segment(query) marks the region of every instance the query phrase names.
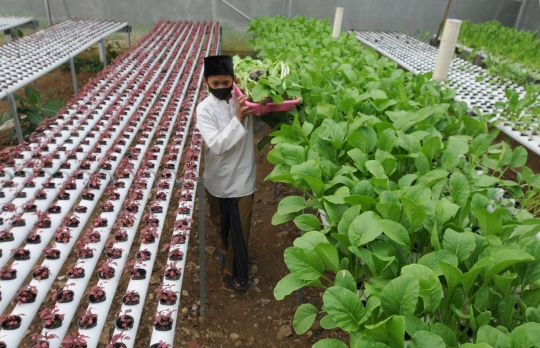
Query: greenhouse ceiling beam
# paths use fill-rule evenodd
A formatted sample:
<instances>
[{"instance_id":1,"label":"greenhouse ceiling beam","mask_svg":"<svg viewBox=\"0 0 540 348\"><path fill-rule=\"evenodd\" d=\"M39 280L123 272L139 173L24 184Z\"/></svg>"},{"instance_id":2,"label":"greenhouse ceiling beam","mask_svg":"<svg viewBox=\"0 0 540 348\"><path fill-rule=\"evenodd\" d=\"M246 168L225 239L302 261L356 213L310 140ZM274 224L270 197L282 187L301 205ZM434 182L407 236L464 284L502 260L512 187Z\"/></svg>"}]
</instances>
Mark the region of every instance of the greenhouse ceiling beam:
<instances>
[{"instance_id":1,"label":"greenhouse ceiling beam","mask_svg":"<svg viewBox=\"0 0 540 348\"><path fill-rule=\"evenodd\" d=\"M237 8L225 0L220 0L227 5L232 9L248 20L251 21L251 18L245 14Z\"/></svg>"},{"instance_id":2,"label":"greenhouse ceiling beam","mask_svg":"<svg viewBox=\"0 0 540 348\"><path fill-rule=\"evenodd\" d=\"M522 0L522 4L521 4L517 19L516 18L515 26L513 26L517 29L519 28L525 9L527 5L528 0Z\"/></svg>"}]
</instances>

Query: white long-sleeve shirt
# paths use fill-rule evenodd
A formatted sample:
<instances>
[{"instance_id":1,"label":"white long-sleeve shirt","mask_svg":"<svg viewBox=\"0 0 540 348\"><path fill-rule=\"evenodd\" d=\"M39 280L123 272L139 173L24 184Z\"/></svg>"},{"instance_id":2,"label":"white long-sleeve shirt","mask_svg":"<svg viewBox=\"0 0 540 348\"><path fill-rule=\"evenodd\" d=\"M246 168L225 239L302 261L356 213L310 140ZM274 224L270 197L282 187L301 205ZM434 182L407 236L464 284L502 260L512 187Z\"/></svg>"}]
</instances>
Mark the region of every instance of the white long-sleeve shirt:
<instances>
[{"instance_id":1,"label":"white long-sleeve shirt","mask_svg":"<svg viewBox=\"0 0 540 348\"><path fill-rule=\"evenodd\" d=\"M237 98L233 90L229 103L220 100L211 94L197 106L197 119L196 126L204 139L205 159L204 182L205 187L213 196L221 198L231 198L247 196L254 193L257 171L255 157L254 134L264 126L264 122L257 116L248 115L241 123L236 116L236 102Z\"/></svg>"}]
</instances>

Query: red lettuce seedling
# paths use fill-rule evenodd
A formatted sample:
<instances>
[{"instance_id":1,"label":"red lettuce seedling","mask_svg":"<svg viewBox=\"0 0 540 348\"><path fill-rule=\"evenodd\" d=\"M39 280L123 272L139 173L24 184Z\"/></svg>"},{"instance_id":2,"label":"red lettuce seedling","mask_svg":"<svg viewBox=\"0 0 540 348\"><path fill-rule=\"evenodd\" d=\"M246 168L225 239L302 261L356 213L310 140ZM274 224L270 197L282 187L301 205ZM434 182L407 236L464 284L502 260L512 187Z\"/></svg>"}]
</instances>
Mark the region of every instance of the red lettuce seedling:
<instances>
[{"instance_id":1,"label":"red lettuce seedling","mask_svg":"<svg viewBox=\"0 0 540 348\"><path fill-rule=\"evenodd\" d=\"M74 283L62 283L58 288L54 289L51 291L52 297L51 297L53 301L57 301L61 303L63 303L70 302L73 298L73 291L69 290L69 286L72 286L76 284Z\"/></svg>"},{"instance_id":2,"label":"red lettuce seedling","mask_svg":"<svg viewBox=\"0 0 540 348\"><path fill-rule=\"evenodd\" d=\"M171 290L172 285L164 285L162 281L159 286L156 288L155 292L157 293L158 299L163 305L170 305L174 304L177 300L177 294L180 292Z\"/></svg>"},{"instance_id":3,"label":"red lettuce seedling","mask_svg":"<svg viewBox=\"0 0 540 348\"><path fill-rule=\"evenodd\" d=\"M120 310L118 314L119 314L119 316L116 321L116 324L119 329L127 330L132 328L134 323L134 320L132 316L131 316L127 314L133 311L130 309L128 309L124 311Z\"/></svg>"},{"instance_id":4,"label":"red lettuce seedling","mask_svg":"<svg viewBox=\"0 0 540 348\"><path fill-rule=\"evenodd\" d=\"M124 335L124 331L121 331L121 332L117 334L112 336L111 339L110 343L105 347L108 348L120 348L125 347L125 344L122 343L123 340L130 340L130 337L125 334Z\"/></svg>"},{"instance_id":5,"label":"red lettuce seedling","mask_svg":"<svg viewBox=\"0 0 540 348\"><path fill-rule=\"evenodd\" d=\"M16 303L20 304L25 303L30 303L34 302L38 292L38 290L36 286L32 286L28 284L19 290L14 297L11 302L12 304Z\"/></svg>"},{"instance_id":6,"label":"red lettuce seedling","mask_svg":"<svg viewBox=\"0 0 540 348\"><path fill-rule=\"evenodd\" d=\"M39 281L43 279L48 279L50 275L50 271L48 266L44 265L45 266L40 266L35 269L33 273L33 278Z\"/></svg>"},{"instance_id":7,"label":"red lettuce seedling","mask_svg":"<svg viewBox=\"0 0 540 348\"><path fill-rule=\"evenodd\" d=\"M92 287L84 294L89 297L90 302L100 302L105 298L106 294L103 287L99 285L96 285Z\"/></svg>"},{"instance_id":8,"label":"red lettuce seedling","mask_svg":"<svg viewBox=\"0 0 540 348\"><path fill-rule=\"evenodd\" d=\"M161 311L156 311L154 314L153 319L153 323L156 328L158 328L166 330L170 330L174 321L172 318L172 314L177 311L175 310L165 310Z\"/></svg>"},{"instance_id":9,"label":"red lettuce seedling","mask_svg":"<svg viewBox=\"0 0 540 348\"><path fill-rule=\"evenodd\" d=\"M138 292L134 290L130 290L125 293L123 297L123 303L127 305L131 305L136 304L139 302L140 298L140 296Z\"/></svg>"},{"instance_id":10,"label":"red lettuce seedling","mask_svg":"<svg viewBox=\"0 0 540 348\"><path fill-rule=\"evenodd\" d=\"M103 279L109 279L115 276L115 269L110 265L117 265L117 263L111 258L106 259L108 260L103 260L100 264L100 266L97 271L99 276Z\"/></svg>"},{"instance_id":11,"label":"red lettuce seedling","mask_svg":"<svg viewBox=\"0 0 540 348\"><path fill-rule=\"evenodd\" d=\"M83 329L87 329L92 327L96 325L97 323L98 315L94 313L92 313L91 309L87 309L89 310L84 311L81 315L78 322L80 327Z\"/></svg>"},{"instance_id":12,"label":"red lettuce seedling","mask_svg":"<svg viewBox=\"0 0 540 348\"><path fill-rule=\"evenodd\" d=\"M34 344L30 347L35 348L48 348L49 346L50 340L55 339L53 338L58 338L58 336L54 334L50 334L49 332L42 333L41 332L37 333L32 334L32 342Z\"/></svg>"},{"instance_id":13,"label":"red lettuce seedling","mask_svg":"<svg viewBox=\"0 0 540 348\"><path fill-rule=\"evenodd\" d=\"M79 348L86 347L87 342L84 338L89 338L89 336L85 336L77 331L73 333L66 336L62 341L62 348Z\"/></svg>"},{"instance_id":14,"label":"red lettuce seedling","mask_svg":"<svg viewBox=\"0 0 540 348\"><path fill-rule=\"evenodd\" d=\"M55 306L51 306L53 307L49 307L42 309L39 315L39 316L43 321L45 328L51 329L54 328L59 327L64 319L65 315L63 314L59 314L59 308Z\"/></svg>"},{"instance_id":15,"label":"red lettuce seedling","mask_svg":"<svg viewBox=\"0 0 540 348\"><path fill-rule=\"evenodd\" d=\"M176 280L180 279L182 268L178 267L178 265L179 261L174 261L170 263L169 263L164 266L165 272L165 276L167 279Z\"/></svg>"}]
</instances>

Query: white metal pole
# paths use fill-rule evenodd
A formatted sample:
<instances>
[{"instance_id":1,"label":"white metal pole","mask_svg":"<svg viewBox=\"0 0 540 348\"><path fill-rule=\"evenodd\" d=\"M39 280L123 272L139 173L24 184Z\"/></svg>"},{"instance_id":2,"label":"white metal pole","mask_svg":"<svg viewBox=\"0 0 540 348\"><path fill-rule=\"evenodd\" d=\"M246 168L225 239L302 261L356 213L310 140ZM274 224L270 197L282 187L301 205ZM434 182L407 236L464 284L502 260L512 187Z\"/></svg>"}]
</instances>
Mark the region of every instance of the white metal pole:
<instances>
[{"instance_id":1,"label":"white metal pole","mask_svg":"<svg viewBox=\"0 0 540 348\"><path fill-rule=\"evenodd\" d=\"M99 42L99 50L100 56L102 59L105 68L107 66L107 62L105 45L104 38L102 38Z\"/></svg>"},{"instance_id":2,"label":"white metal pole","mask_svg":"<svg viewBox=\"0 0 540 348\"><path fill-rule=\"evenodd\" d=\"M74 91L74 95L77 95L78 93L77 83L75 67L74 60L72 56L70 59L70 65L72 78L72 82Z\"/></svg>"},{"instance_id":3,"label":"white metal pole","mask_svg":"<svg viewBox=\"0 0 540 348\"><path fill-rule=\"evenodd\" d=\"M292 1L294 0L289 0L288 13L288 18L292 18Z\"/></svg>"},{"instance_id":4,"label":"white metal pole","mask_svg":"<svg viewBox=\"0 0 540 348\"><path fill-rule=\"evenodd\" d=\"M342 7L337 7L336 10L335 16L333 29L332 38L338 38L340 34L341 30L343 16L344 8Z\"/></svg>"},{"instance_id":5,"label":"white metal pole","mask_svg":"<svg viewBox=\"0 0 540 348\"><path fill-rule=\"evenodd\" d=\"M449 69L454 55L456 45L459 34L462 21L453 19L448 19L445 24L444 31L439 49L438 55L435 67L433 76L433 80L438 81L446 81L448 76Z\"/></svg>"},{"instance_id":6,"label":"white metal pole","mask_svg":"<svg viewBox=\"0 0 540 348\"><path fill-rule=\"evenodd\" d=\"M9 29L7 30L4 31L4 32L6 40L6 43L10 43L12 41L12 37L11 30Z\"/></svg>"},{"instance_id":7,"label":"white metal pole","mask_svg":"<svg viewBox=\"0 0 540 348\"><path fill-rule=\"evenodd\" d=\"M50 8L49 4L49 0L43 0L45 1L45 5L46 13L48 19L49 25L52 25L52 20Z\"/></svg>"},{"instance_id":8,"label":"white metal pole","mask_svg":"<svg viewBox=\"0 0 540 348\"><path fill-rule=\"evenodd\" d=\"M528 0L522 0L522 4L521 4L517 19L516 20L514 28L519 29L520 24L525 10L527 5Z\"/></svg>"},{"instance_id":9,"label":"white metal pole","mask_svg":"<svg viewBox=\"0 0 540 348\"><path fill-rule=\"evenodd\" d=\"M13 119L17 136L19 143L23 143L24 140L20 123L18 115L15 101L12 93L9 93L7 96L10 106Z\"/></svg>"}]
</instances>

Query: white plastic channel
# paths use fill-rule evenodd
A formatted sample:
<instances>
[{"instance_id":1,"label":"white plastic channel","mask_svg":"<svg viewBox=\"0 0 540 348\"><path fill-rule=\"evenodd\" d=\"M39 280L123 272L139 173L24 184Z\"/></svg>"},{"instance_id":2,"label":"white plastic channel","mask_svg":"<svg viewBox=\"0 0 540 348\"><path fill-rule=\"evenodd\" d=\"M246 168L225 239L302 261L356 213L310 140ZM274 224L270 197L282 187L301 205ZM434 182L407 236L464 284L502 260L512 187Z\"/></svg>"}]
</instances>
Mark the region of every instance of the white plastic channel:
<instances>
[{"instance_id":1,"label":"white plastic channel","mask_svg":"<svg viewBox=\"0 0 540 348\"><path fill-rule=\"evenodd\" d=\"M95 206L96 202L100 199L98 197L100 196L104 189L108 181L108 179L102 181L99 192L96 193L96 197L93 202L92 200L87 202L92 202L93 206L88 208L87 212L88 216L81 216L80 222L81 220L80 226L81 230L83 225L84 227L84 222L88 219L89 215ZM74 244L77 239L80 232L80 230L79 229L78 233L73 232L73 237L67 245L69 245L65 252L61 253L61 257L63 253L67 258L67 255L71 249L72 245ZM38 286L39 291L38 294L42 294L47 292L47 290L50 286L50 284L48 284L47 289L39 289L43 287L42 286ZM113 170L121 160L122 156L118 155L117 159L113 165ZM21 329L25 323L24 322L24 318L22 323L21 321L21 328L12 331L20 333L22 331L24 334L24 327L21 331ZM121 132L122 128L118 127L117 134L115 134L117 137ZM54 276L55 275L59 272L57 271L55 272L51 267L51 272ZM132 134L130 140L135 136L136 132L136 129ZM63 207L63 211L69 211L69 207ZM138 124L137 129L139 128L143 120L141 119ZM124 147L124 152L126 151L129 143L127 143ZM37 304L41 303L41 301L39 301L39 296L38 298L34 304ZM23 304L20 306L29 306L34 305L32 304ZM61 268L61 264L63 264L63 262L56 262L56 264L60 264L60 268ZM38 285L44 284L43 281L38 283L40 284ZM39 308L39 305L37 305L35 310L37 311L37 308ZM31 323L32 318L32 317L28 318ZM18 313L16 308L14 312L14 313ZM126 122L124 123L127 123L128 118L126 116ZM158 95L154 95L154 100L157 96ZM177 44L180 40L180 37L177 41ZM169 55L170 56L172 55L172 51ZM11 340L11 336L13 335L10 335L10 342ZM74 199L77 197L78 196L74 196ZM138 98L142 99L142 96ZM79 186L82 188L81 184ZM73 198L73 197L70 196L70 198ZM58 260L53 260L56 261L60 261ZM96 162L96 166L98 165ZM83 201L81 202L85 202L87 201ZM73 203L72 201L71 206ZM114 136L112 137L115 138ZM35 316L35 311L34 314Z\"/></svg>"},{"instance_id":2,"label":"white plastic channel","mask_svg":"<svg viewBox=\"0 0 540 348\"><path fill-rule=\"evenodd\" d=\"M79 331L90 338L86 339L88 348L97 346L99 338L104 322L100 322L99 318L106 318L108 312L112 302L113 296L109 295L104 302L89 304L88 308L98 315L98 322L95 327ZM171 122L164 143L166 143L172 132L174 121L173 117L163 117L166 111L176 86L181 78L184 74L184 68L187 62L191 59L191 55L194 45L197 40L192 40L191 46L183 62L181 69L178 71L173 84L161 108L158 120L161 123ZM117 264L112 266L115 270L115 276L108 280L99 280L98 285L102 286L106 294L114 294L121 276L127 257L126 252L121 259L115 260ZM151 190L151 187L156 178L152 177L148 182L144 197L141 203L141 207L137 213L137 219L135 225L126 229L128 232L128 241L122 242L122 246L130 247L136 234L147 200ZM157 156L157 160L149 160L149 162L153 162L158 166L163 157L166 144L162 145L156 145L161 151L153 154ZM148 149L148 143L144 145L137 145L144 154ZM151 138L159 127L155 126L148 138ZM138 281L139 285L138 290L141 291L145 281ZM174 178L172 178L169 186L171 191L174 184ZM162 228L165 222L164 219L160 219L160 227ZM151 274L151 267L147 272L147 279L149 279ZM199 25L196 35L196 39L201 30ZM159 239L158 237L153 245L159 245ZM190 72L187 76L192 76ZM154 257L158 253L153 253ZM51 348L56 347L51 344ZM166 206L164 209L166 213Z\"/></svg>"},{"instance_id":3,"label":"white plastic channel","mask_svg":"<svg viewBox=\"0 0 540 348\"><path fill-rule=\"evenodd\" d=\"M136 290L139 294L140 298L138 305L130 305L122 304L121 311L131 310L130 314L134 320L134 324L131 330L127 330L127 334L133 332L137 332L145 301L149 284L150 278L149 276L144 280L130 280L126 291ZM159 249L159 243L164 225L164 223L161 223L158 232L159 236L154 243L148 244L141 244L140 251L145 250L151 252L152 258L144 263L146 265L139 267L146 270L148 275L151 274ZM196 97L198 93L198 89L189 94L194 97L192 103L182 134L182 143L174 146L178 151L181 154L185 145L192 118L192 115L196 105ZM169 182L169 189L165 190L166 200L160 204L163 208L163 212L159 214L160 220L164 222L167 210L172 194L174 183L174 177L167 179L161 179ZM213 24L210 35L206 36L209 48L213 38L213 32L216 28ZM123 342L128 348L134 347L135 341L133 336L130 340ZM180 154L174 164L177 169L181 159ZM123 331L115 326L113 336ZM199 57L202 48L204 40L201 40L201 45L196 56ZM178 103L175 114L179 113L182 103ZM183 90L183 94L185 94L190 84L186 83ZM177 296L178 298L177 302L180 303L180 291ZM195 69L196 65L195 63L192 68L192 74ZM198 79L200 85L201 78L200 75ZM165 148L165 145L163 145L162 152ZM173 288L172 291L178 291Z\"/></svg>"},{"instance_id":4,"label":"white plastic channel","mask_svg":"<svg viewBox=\"0 0 540 348\"><path fill-rule=\"evenodd\" d=\"M19 233L14 236L15 240L11 242L8 242L0 246L1 247L6 250L19 246L25 236L25 233ZM101 153L106 153L109 148L111 148L116 137L112 136L111 138L106 140L107 144L101 146L102 150ZM124 116L123 122L118 127L116 134L116 136L120 135L126 123L130 122L129 114L128 116ZM31 215L25 227L21 232L30 230L37 219L32 220L33 216ZM140 95L135 102L131 111L132 115L143 100L143 95ZM74 171L80 164L79 160L70 160L72 163L72 168L64 171L69 173ZM90 149L92 149L99 139L96 135L91 141L89 145L82 145ZM0 257L0 266L3 266L9 258L9 254L3 253L2 257ZM159 68L154 71L154 77L151 82L155 81L159 75L158 71L160 71L165 64L165 61ZM99 164L96 160L90 168L91 171L95 170ZM69 212L63 209L63 214L55 217L59 220ZM65 180L56 180L55 182L57 187L61 186ZM104 127L109 123L114 122L113 118L104 122ZM48 194L48 200L54 200L55 196ZM5 214L6 219L13 214L9 215ZM40 184L45 180L40 178ZM28 197L32 197L31 195L27 195Z\"/></svg>"},{"instance_id":5,"label":"white plastic channel","mask_svg":"<svg viewBox=\"0 0 540 348\"><path fill-rule=\"evenodd\" d=\"M75 285L69 288L74 292L74 298L72 302L68 303L57 303L61 314L65 315L64 321L70 323L75 314L76 307L74 304L79 303L84 293L88 283L98 261L99 257L95 257L84 261L85 263L77 265L85 270L85 277L75 280ZM99 243L94 243L95 253L97 255L101 254L115 220L118 212L123 202L134 179L129 178L118 180L125 182L125 188L119 190L120 198L114 202L115 211L100 214L102 218L107 218L109 225L105 228L101 228L95 229L101 234L101 239ZM122 258L115 260L118 265L115 269L115 277L102 282L112 285L120 279L124 263L137 230L137 225L130 228L125 228L128 232L128 240L118 246L126 248ZM68 325L52 330L60 338L51 340L50 347L55 347L60 345L61 339L65 336ZM143 159L142 154L133 163L135 172L139 168ZM145 203L151 189L151 185L154 179L153 177L148 183L148 188L142 202ZM180 55L175 55L173 50L167 59L174 55L174 60L173 65L179 59ZM140 221L143 211L142 207L137 214L137 221ZM158 127L154 125L152 131L148 133L150 139ZM143 150L147 150L149 142L144 145L136 145ZM159 117L157 120L152 119L148 119L147 123L156 123L160 121ZM161 88L165 85L168 78L167 76L161 81ZM145 115L143 119L154 109L148 109L145 111ZM175 46L184 38L181 35L176 41ZM152 94L152 104L157 98L157 94ZM112 301L114 291L107 291ZM122 160L120 155L115 164L116 165ZM129 140L134 140L135 132ZM47 328L42 331L52 331ZM107 317L105 313L101 318ZM168 74L172 73L171 69ZM180 71L177 75L181 75ZM126 151L128 145L125 148Z\"/></svg>"},{"instance_id":6,"label":"white plastic channel","mask_svg":"<svg viewBox=\"0 0 540 348\"><path fill-rule=\"evenodd\" d=\"M176 330L179 304L180 304L182 284L184 275L183 271L179 280L173 281L163 277L163 282L164 286L170 286L172 290L179 292L176 304L170 306L164 305L158 302L157 311L170 310L174 311L171 316L174 321L171 330L164 331L160 331L153 327L150 345L163 341L172 345L174 344L174 335ZM197 189L197 181L189 180L184 174L184 184L182 190L182 195L191 196L190 201L181 201L179 205L183 207L191 205L190 214L179 214L175 221L188 221L192 219L195 204ZM202 155L202 142L199 133L193 125L192 140L190 147L199 151L199 155L196 162L194 163L196 168L195 173L197 176L200 168L200 162ZM180 267L184 270L187 257L189 238L189 233L185 233L185 243L178 245L171 245L169 251L176 249L180 249L184 255L183 259L179 263ZM195 96L198 96L202 80L202 70L199 79ZM219 47L219 33L217 42L214 42L214 55ZM171 237L174 237L184 233L180 232L175 234ZM196 104L195 101L191 111L192 114ZM191 188L187 188L186 184L194 186ZM219 24L215 23L218 27L217 31L219 32ZM190 229L192 224L187 222Z\"/></svg>"}]
</instances>

